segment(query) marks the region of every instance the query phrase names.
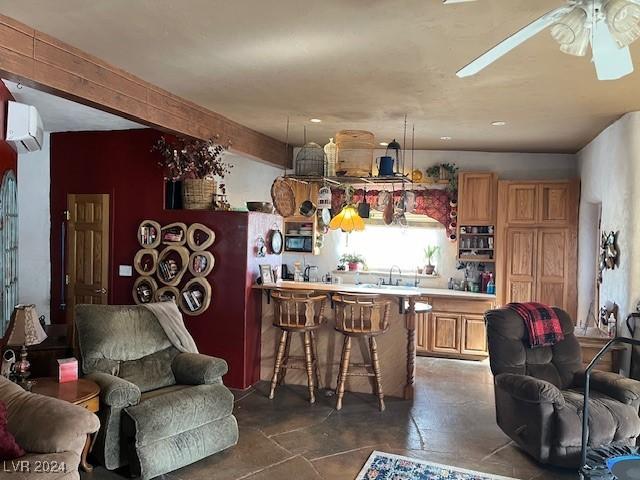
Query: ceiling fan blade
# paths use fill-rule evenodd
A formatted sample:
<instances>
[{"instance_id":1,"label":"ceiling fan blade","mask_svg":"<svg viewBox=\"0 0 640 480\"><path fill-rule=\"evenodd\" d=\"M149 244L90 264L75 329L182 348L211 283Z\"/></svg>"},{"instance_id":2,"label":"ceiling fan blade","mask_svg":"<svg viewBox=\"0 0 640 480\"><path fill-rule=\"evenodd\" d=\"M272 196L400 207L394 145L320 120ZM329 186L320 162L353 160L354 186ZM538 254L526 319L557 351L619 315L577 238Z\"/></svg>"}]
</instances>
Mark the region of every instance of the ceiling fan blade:
<instances>
[{"instance_id":1,"label":"ceiling fan blade","mask_svg":"<svg viewBox=\"0 0 640 480\"><path fill-rule=\"evenodd\" d=\"M575 8L575 5L566 5L549 12L501 42L497 45L457 72L457 76L461 78L471 76L476 74L509 52L536 35L554 23Z\"/></svg>"},{"instance_id":2,"label":"ceiling fan blade","mask_svg":"<svg viewBox=\"0 0 640 480\"><path fill-rule=\"evenodd\" d=\"M592 40L593 61L596 69L597 76L599 80L616 80L633 73L634 67L629 47L619 48L611 34L605 21L597 21L595 27Z\"/></svg>"}]
</instances>

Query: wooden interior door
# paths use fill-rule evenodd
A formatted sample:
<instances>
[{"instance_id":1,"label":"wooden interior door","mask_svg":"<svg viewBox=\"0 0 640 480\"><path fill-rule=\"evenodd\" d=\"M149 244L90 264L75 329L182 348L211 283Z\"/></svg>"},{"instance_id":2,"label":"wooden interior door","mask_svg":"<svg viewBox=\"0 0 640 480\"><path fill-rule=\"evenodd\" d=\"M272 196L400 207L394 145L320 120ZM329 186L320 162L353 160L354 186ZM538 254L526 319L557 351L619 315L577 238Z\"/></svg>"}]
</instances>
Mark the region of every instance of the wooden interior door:
<instances>
[{"instance_id":1,"label":"wooden interior door","mask_svg":"<svg viewBox=\"0 0 640 480\"><path fill-rule=\"evenodd\" d=\"M538 185L534 183L509 183L507 196L508 200L507 213L507 223L512 224L535 224L537 220L538 208Z\"/></svg>"},{"instance_id":2,"label":"wooden interior door","mask_svg":"<svg viewBox=\"0 0 640 480\"><path fill-rule=\"evenodd\" d=\"M484 317L480 315L463 315L461 318L461 325L462 329L461 338L461 353L467 355L486 355L488 351L486 327Z\"/></svg>"},{"instance_id":3,"label":"wooden interior door","mask_svg":"<svg viewBox=\"0 0 640 480\"><path fill-rule=\"evenodd\" d=\"M462 172L459 175L459 213L458 222L462 225L491 225L495 224L495 212L496 178L494 173L488 173Z\"/></svg>"},{"instance_id":4,"label":"wooden interior door","mask_svg":"<svg viewBox=\"0 0 640 480\"><path fill-rule=\"evenodd\" d=\"M505 247L507 251L506 256L506 303L515 302L528 302L533 301L536 291L536 258L538 253L537 244L538 240L537 229L533 228L511 228L507 230Z\"/></svg>"},{"instance_id":5,"label":"wooden interior door","mask_svg":"<svg viewBox=\"0 0 640 480\"><path fill-rule=\"evenodd\" d=\"M67 259L65 283L66 283L66 316L68 325L72 326L75 304L108 304L109 241L109 194L68 194L68 221L66 245Z\"/></svg>"},{"instance_id":6,"label":"wooden interior door","mask_svg":"<svg viewBox=\"0 0 640 480\"><path fill-rule=\"evenodd\" d=\"M449 314L436 312L432 312L430 316L430 351L435 353L452 354L460 353L460 316Z\"/></svg>"},{"instance_id":7,"label":"wooden interior door","mask_svg":"<svg viewBox=\"0 0 640 480\"><path fill-rule=\"evenodd\" d=\"M568 269L567 262L569 257L567 244L568 236L567 228L545 228L538 231L538 242L536 292L535 300L541 303L562 308L569 311L568 298Z\"/></svg>"}]
</instances>

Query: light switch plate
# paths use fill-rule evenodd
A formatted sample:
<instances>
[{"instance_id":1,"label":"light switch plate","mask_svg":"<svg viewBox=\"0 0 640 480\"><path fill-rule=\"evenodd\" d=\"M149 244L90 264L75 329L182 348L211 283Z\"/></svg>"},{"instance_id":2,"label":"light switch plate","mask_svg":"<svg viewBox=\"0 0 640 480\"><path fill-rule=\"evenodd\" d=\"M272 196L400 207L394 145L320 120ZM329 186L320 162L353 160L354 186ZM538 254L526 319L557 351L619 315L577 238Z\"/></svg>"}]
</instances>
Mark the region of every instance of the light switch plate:
<instances>
[{"instance_id":1,"label":"light switch plate","mask_svg":"<svg viewBox=\"0 0 640 480\"><path fill-rule=\"evenodd\" d=\"M119 276L122 277L132 277L133 275L133 269L131 265L119 265Z\"/></svg>"}]
</instances>

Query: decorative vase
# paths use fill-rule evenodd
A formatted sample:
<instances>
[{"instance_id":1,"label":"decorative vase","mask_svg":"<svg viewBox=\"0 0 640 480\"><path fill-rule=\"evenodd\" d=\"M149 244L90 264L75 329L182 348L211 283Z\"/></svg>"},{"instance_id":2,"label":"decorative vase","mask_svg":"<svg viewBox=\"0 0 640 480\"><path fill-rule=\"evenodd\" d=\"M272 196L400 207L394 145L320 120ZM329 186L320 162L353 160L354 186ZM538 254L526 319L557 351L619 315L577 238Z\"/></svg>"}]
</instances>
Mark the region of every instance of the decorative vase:
<instances>
[{"instance_id":1,"label":"decorative vase","mask_svg":"<svg viewBox=\"0 0 640 480\"><path fill-rule=\"evenodd\" d=\"M216 188L216 183L214 179L202 178L204 179L187 179L183 180L182 191L183 189L183 207L186 209L212 209L213 207Z\"/></svg>"},{"instance_id":2,"label":"decorative vase","mask_svg":"<svg viewBox=\"0 0 640 480\"><path fill-rule=\"evenodd\" d=\"M182 182L177 180L167 180L165 184L165 208L170 210L177 209L182 209L183 204L182 199Z\"/></svg>"},{"instance_id":3,"label":"decorative vase","mask_svg":"<svg viewBox=\"0 0 640 480\"><path fill-rule=\"evenodd\" d=\"M433 275L433 274L435 270L435 266L430 264L428 264L424 267L424 271L426 275Z\"/></svg>"}]
</instances>

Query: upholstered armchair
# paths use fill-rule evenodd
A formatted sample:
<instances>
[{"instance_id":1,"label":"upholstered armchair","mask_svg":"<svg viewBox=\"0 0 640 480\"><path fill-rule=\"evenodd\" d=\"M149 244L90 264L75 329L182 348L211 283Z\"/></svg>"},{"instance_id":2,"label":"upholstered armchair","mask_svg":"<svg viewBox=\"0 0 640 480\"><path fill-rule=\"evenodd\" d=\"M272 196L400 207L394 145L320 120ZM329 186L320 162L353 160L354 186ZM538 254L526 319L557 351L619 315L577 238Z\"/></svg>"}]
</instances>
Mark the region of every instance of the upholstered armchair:
<instances>
[{"instance_id":1,"label":"upholstered armchair","mask_svg":"<svg viewBox=\"0 0 640 480\"><path fill-rule=\"evenodd\" d=\"M8 461L0 465L0 478L7 478L11 480L79 480L78 468L88 436L98 431L100 425L98 417L84 408L58 399L27 392L21 387L0 375L0 400L6 405L9 431L13 434L18 444L26 451L26 455L17 459L13 463ZM52 467L52 471L34 471L38 461ZM22 468L20 462L28 462L32 469Z\"/></svg>"},{"instance_id":2,"label":"upholstered armchair","mask_svg":"<svg viewBox=\"0 0 640 480\"><path fill-rule=\"evenodd\" d=\"M581 436L581 413L583 401L584 370L582 366L580 345L574 334L574 323L565 311L554 308L560 319L565 339L550 347L530 348L524 322L514 311L505 308L486 312L490 364L494 379L497 425L524 450L540 462L557 466L574 468L580 464ZM640 421L638 414L640 403L640 382L612 373L593 371L591 375L591 388L589 416L590 433L589 446L594 447L606 445L634 445L640 432Z\"/></svg>"},{"instance_id":3,"label":"upholstered armchair","mask_svg":"<svg viewBox=\"0 0 640 480\"><path fill-rule=\"evenodd\" d=\"M185 466L236 444L238 437L237 423L232 414L233 394L222 384L222 377L228 370L224 360L194 353L181 353L171 343L154 315L143 306L77 305L75 318L82 368L85 375L100 385L102 409L99 413L102 425L97 437L94 452L108 469L112 470L128 464L133 475L139 475L146 480Z\"/></svg>"}]
</instances>

